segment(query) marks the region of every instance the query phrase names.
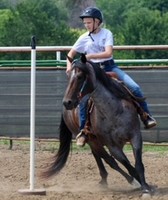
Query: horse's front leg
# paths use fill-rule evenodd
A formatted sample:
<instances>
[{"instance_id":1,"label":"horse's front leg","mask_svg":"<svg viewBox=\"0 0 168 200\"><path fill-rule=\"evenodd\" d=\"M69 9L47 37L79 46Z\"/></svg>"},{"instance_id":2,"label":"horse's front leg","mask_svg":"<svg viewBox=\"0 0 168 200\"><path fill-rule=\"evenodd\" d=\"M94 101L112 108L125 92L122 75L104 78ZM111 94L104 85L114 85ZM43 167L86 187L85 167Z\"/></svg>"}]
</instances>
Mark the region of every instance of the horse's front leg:
<instances>
[{"instance_id":1,"label":"horse's front leg","mask_svg":"<svg viewBox=\"0 0 168 200\"><path fill-rule=\"evenodd\" d=\"M92 148L91 146L92 152L98 166L101 178L101 181L99 182L101 185L106 187L107 185L107 180L108 174L103 163L101 158Z\"/></svg>"}]
</instances>

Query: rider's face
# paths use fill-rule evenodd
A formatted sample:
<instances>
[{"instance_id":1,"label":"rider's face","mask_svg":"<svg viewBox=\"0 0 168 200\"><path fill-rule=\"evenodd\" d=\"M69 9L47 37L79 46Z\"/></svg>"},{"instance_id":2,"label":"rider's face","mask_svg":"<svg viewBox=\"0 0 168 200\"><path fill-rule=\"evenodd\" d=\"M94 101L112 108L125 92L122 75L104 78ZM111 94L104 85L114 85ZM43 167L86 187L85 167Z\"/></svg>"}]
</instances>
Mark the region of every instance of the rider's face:
<instances>
[{"instance_id":1,"label":"rider's face","mask_svg":"<svg viewBox=\"0 0 168 200\"><path fill-rule=\"evenodd\" d=\"M86 29L90 32L91 32L99 26L99 20L98 19L88 18L84 18L83 21L83 23Z\"/></svg>"}]
</instances>

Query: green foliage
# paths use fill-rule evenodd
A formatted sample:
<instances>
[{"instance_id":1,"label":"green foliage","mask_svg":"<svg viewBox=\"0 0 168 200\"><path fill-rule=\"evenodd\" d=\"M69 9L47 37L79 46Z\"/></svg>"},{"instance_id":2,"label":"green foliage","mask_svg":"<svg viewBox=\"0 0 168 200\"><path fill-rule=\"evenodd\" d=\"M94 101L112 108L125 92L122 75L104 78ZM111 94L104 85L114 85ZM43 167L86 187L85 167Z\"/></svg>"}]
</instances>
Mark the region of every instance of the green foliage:
<instances>
[{"instance_id":1,"label":"green foliage","mask_svg":"<svg viewBox=\"0 0 168 200\"><path fill-rule=\"evenodd\" d=\"M125 44L127 45L131 44L138 45L159 45L163 44L163 46L167 40L167 44L168 42L168 36L166 33L168 29L168 23L166 23L167 14L165 14L165 20L164 18L160 13L158 10L152 11L146 8L140 8L136 13L132 11L128 12L127 22L123 27L122 31L125 39ZM157 53L157 52L153 53L150 51L143 51L145 52L139 51L135 51L135 57L142 58L148 57L153 58L157 57L164 58L166 52L160 53L162 52Z\"/></svg>"},{"instance_id":2,"label":"green foliage","mask_svg":"<svg viewBox=\"0 0 168 200\"><path fill-rule=\"evenodd\" d=\"M136 13L134 12L130 12L128 13L127 22L123 27L123 32L126 44L130 44L131 43L136 45L141 44L164 44L165 40L163 38L163 33L164 32L160 33L160 28L165 26L162 20L163 19L161 16L159 11L151 11L146 8L140 8Z\"/></svg>"},{"instance_id":3,"label":"green foliage","mask_svg":"<svg viewBox=\"0 0 168 200\"><path fill-rule=\"evenodd\" d=\"M8 0L0 0L0 9L4 9L9 8L9 4L10 5Z\"/></svg>"},{"instance_id":4,"label":"green foliage","mask_svg":"<svg viewBox=\"0 0 168 200\"><path fill-rule=\"evenodd\" d=\"M135 1L136 0L115 0L111 1L105 0L97 0L97 5L102 11L104 15L104 20L106 25L107 23L107 27L116 35L118 35L121 29L126 22L127 20L126 16L128 11L130 10L134 10L134 11L138 9L141 5L141 0L140 2L137 0L136 4Z\"/></svg>"},{"instance_id":5,"label":"green foliage","mask_svg":"<svg viewBox=\"0 0 168 200\"><path fill-rule=\"evenodd\" d=\"M34 0L28 0L30 1L24 0L16 6L16 8L12 10L12 16L10 19L6 24L6 37L9 37L4 41L6 41L6 45L14 46L16 45L20 46L25 45L29 45L29 40L32 35L36 35L38 38L38 44L41 45L52 45L53 43L54 37L57 32L57 28L59 28L59 30L64 27L65 23L63 23L63 21L67 20L63 18L64 15L60 12L53 0L47 0L49 1L41 0L42 1ZM52 40L49 39L52 38ZM11 38L10 40L8 39Z\"/></svg>"},{"instance_id":6,"label":"green foliage","mask_svg":"<svg viewBox=\"0 0 168 200\"><path fill-rule=\"evenodd\" d=\"M144 1L144 6L147 7L152 10L158 10L162 13L164 13L168 12L168 4L167 0L158 0L160 1L156 0L147 0L149 1Z\"/></svg>"},{"instance_id":7,"label":"green foliage","mask_svg":"<svg viewBox=\"0 0 168 200\"><path fill-rule=\"evenodd\" d=\"M77 31L71 30L66 24L66 17L57 6L55 0L47 0L49 1L41 0L42 1L34 0L25 0L20 3L16 5L16 8L14 8L4 16L2 16L0 24L4 23L1 25L0 30L2 32L0 44L2 46L30 46L30 40L32 35L35 35L37 39L37 45L41 46L49 46L56 45L54 46L72 45L75 40L77 36ZM29 55L25 54L19 55L17 53L17 59L21 57L25 59L29 59ZM6 58L10 58L15 57L16 59L16 55L6 55ZM45 58L50 57L49 54L45 54ZM1 14L5 12L4 10L1 10ZM40 57L43 55L39 54L37 55Z\"/></svg>"},{"instance_id":8,"label":"green foliage","mask_svg":"<svg viewBox=\"0 0 168 200\"><path fill-rule=\"evenodd\" d=\"M2 9L4 10L0 10L0 33L1 31L0 37L0 41L2 41L3 36L4 38L5 26L6 22L9 20L11 13L12 12L8 9Z\"/></svg>"},{"instance_id":9,"label":"green foliage","mask_svg":"<svg viewBox=\"0 0 168 200\"><path fill-rule=\"evenodd\" d=\"M81 9L85 2L81 2L76 0L73 1L63 0L0 0L0 46L29 46L32 35L36 36L38 46L72 46L78 37L85 30L77 29L73 29L69 27L69 23L74 5L78 8L77 4L79 3L79 8ZM167 0L159 0L161 1L153 0L115 0L111 1L107 0L95 0L96 4L102 11L104 15L104 20L105 26L113 32L115 45L145 45L168 44L168 7ZM166 51L130 51L128 52L124 51L118 52L114 52L116 58L166 58L167 56ZM0 57L4 59L29 59L31 56L26 53L18 54L0 54ZM55 57L54 53L43 53L38 54L38 58L49 59ZM79 23L79 19L77 16L75 24Z\"/></svg>"},{"instance_id":10,"label":"green foliage","mask_svg":"<svg viewBox=\"0 0 168 200\"><path fill-rule=\"evenodd\" d=\"M168 44L168 19L167 14L168 16L168 7L167 0L163 0L159 1L155 0L147 0L149 1L143 0L115 0L111 1L105 0L97 0L97 6L103 11L107 28L108 28L112 31L114 35L115 45L155 45ZM157 51L158 52L148 51L132 51L130 52L115 52L115 58L167 58L167 52Z\"/></svg>"}]
</instances>

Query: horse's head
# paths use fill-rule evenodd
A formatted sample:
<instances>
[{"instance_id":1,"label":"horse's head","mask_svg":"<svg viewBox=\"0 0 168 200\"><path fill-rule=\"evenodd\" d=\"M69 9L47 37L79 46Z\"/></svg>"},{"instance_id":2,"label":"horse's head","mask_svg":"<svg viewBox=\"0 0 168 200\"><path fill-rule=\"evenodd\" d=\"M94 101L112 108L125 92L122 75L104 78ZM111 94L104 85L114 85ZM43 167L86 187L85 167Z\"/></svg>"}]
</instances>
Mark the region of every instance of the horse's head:
<instances>
[{"instance_id":1,"label":"horse's head","mask_svg":"<svg viewBox=\"0 0 168 200\"><path fill-rule=\"evenodd\" d=\"M79 100L84 96L89 93L90 93L94 90L95 86L95 80L93 71L94 71L91 65L87 60L85 55L83 53L80 58L73 61L72 62L72 67L71 72L69 76L69 80L68 84L63 100L63 105L69 110L75 108L79 104Z\"/></svg>"}]
</instances>

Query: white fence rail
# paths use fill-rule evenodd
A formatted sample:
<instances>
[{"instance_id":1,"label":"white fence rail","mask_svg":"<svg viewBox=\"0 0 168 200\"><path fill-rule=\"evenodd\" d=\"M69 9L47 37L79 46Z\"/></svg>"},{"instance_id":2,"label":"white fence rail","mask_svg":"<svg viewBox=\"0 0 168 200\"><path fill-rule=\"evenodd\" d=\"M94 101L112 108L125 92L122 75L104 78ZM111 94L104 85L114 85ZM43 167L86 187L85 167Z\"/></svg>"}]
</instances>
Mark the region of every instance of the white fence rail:
<instances>
[{"instance_id":1,"label":"white fence rail","mask_svg":"<svg viewBox=\"0 0 168 200\"><path fill-rule=\"evenodd\" d=\"M114 46L114 50L120 51L137 50L168 50L168 45L130 45L128 46L124 45L122 46ZM36 49L37 52L55 52L56 54L56 60L59 61L64 61L62 60L61 59L61 52L65 52L69 51L72 47L73 46L37 46ZM148 64L165 63L167 66L168 61L168 57L164 59L118 59L120 60L115 59L115 62L121 64L127 63L140 64ZM29 52L31 51L31 47L29 46L17 46L13 47L0 47L0 53L16 53Z\"/></svg>"},{"instance_id":2,"label":"white fence rail","mask_svg":"<svg viewBox=\"0 0 168 200\"><path fill-rule=\"evenodd\" d=\"M121 46L113 46L114 50L168 50L168 45L128 45L129 46L125 45ZM70 50L72 46L37 46L36 49L37 52L49 52L68 51ZM31 51L31 47L27 46L17 46L15 47L0 47L0 52L29 52Z\"/></svg>"}]
</instances>

